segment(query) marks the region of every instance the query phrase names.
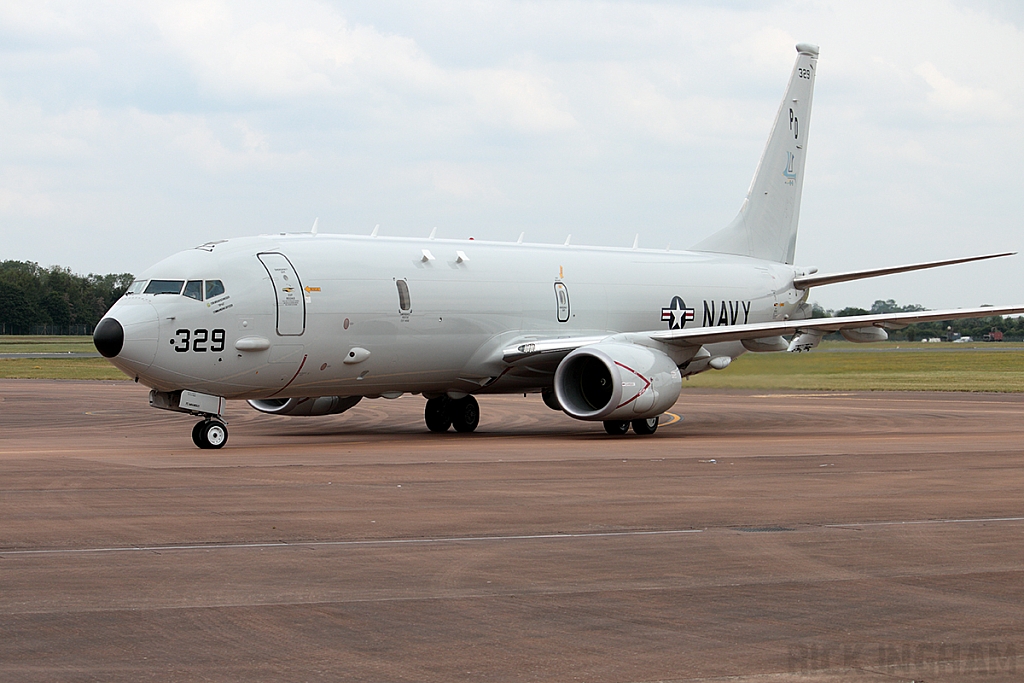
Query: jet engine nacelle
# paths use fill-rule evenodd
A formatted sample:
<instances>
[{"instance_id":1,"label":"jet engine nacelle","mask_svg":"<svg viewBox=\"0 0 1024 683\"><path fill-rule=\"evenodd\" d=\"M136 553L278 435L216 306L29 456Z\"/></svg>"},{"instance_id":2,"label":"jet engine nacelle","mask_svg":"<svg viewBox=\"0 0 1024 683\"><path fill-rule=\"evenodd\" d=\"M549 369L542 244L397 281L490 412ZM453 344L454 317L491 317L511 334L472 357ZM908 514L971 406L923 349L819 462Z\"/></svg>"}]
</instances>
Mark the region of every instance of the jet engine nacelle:
<instances>
[{"instance_id":1,"label":"jet engine nacelle","mask_svg":"<svg viewBox=\"0 0 1024 683\"><path fill-rule=\"evenodd\" d=\"M661 414L675 403L681 391L681 376L678 367L664 352L638 345L625 343L600 343L577 349L565 357L556 370L554 381L555 394L564 412L572 417L583 420L630 420L654 417Z\"/></svg>"},{"instance_id":2,"label":"jet engine nacelle","mask_svg":"<svg viewBox=\"0 0 1024 683\"><path fill-rule=\"evenodd\" d=\"M839 331L843 337L849 341L859 343L866 343L886 341L888 337L886 330L876 327L866 327L864 328L843 329Z\"/></svg>"},{"instance_id":3,"label":"jet engine nacelle","mask_svg":"<svg viewBox=\"0 0 1024 683\"><path fill-rule=\"evenodd\" d=\"M291 416L318 416L342 413L355 405L361 400L361 396L344 397L332 396L315 397L249 400L249 404L258 411L269 414Z\"/></svg>"}]
</instances>

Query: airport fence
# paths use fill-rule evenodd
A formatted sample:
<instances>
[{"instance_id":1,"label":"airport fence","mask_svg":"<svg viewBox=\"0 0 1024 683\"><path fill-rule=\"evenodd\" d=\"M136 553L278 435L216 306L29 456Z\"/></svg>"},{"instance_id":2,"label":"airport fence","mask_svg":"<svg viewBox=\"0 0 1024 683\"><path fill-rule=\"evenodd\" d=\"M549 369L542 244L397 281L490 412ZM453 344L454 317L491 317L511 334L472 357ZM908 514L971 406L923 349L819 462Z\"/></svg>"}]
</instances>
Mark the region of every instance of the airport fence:
<instances>
[{"instance_id":1,"label":"airport fence","mask_svg":"<svg viewBox=\"0 0 1024 683\"><path fill-rule=\"evenodd\" d=\"M43 335L64 336L91 336L94 330L94 325L85 324L65 325L16 325L0 322L0 335L37 336Z\"/></svg>"}]
</instances>

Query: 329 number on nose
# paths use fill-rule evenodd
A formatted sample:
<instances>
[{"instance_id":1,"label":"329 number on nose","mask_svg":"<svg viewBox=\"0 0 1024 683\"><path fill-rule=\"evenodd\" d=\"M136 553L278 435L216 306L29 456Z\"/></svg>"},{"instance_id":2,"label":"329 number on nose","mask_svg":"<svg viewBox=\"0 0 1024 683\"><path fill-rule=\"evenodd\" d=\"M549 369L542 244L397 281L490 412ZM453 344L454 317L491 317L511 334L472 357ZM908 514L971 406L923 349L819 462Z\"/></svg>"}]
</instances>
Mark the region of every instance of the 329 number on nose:
<instances>
[{"instance_id":1,"label":"329 number on nose","mask_svg":"<svg viewBox=\"0 0 1024 683\"><path fill-rule=\"evenodd\" d=\"M185 328L176 330L174 339L170 340L176 352L184 353L189 351L198 352L220 352L224 350L225 346L226 333L224 329L215 329L211 331L203 328L196 329L191 331Z\"/></svg>"}]
</instances>

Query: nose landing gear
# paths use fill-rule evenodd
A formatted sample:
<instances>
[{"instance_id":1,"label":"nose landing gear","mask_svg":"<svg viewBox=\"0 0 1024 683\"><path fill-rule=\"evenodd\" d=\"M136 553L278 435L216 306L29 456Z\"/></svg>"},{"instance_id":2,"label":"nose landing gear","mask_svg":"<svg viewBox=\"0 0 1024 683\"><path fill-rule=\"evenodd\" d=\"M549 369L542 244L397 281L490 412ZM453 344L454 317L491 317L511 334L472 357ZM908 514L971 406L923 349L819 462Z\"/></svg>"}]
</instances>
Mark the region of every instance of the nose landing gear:
<instances>
[{"instance_id":1,"label":"nose landing gear","mask_svg":"<svg viewBox=\"0 0 1024 683\"><path fill-rule=\"evenodd\" d=\"M193 428L192 433L192 438L195 445L201 449L218 449L224 446L228 437L227 427L222 421L214 419L207 419L197 423Z\"/></svg>"}]
</instances>

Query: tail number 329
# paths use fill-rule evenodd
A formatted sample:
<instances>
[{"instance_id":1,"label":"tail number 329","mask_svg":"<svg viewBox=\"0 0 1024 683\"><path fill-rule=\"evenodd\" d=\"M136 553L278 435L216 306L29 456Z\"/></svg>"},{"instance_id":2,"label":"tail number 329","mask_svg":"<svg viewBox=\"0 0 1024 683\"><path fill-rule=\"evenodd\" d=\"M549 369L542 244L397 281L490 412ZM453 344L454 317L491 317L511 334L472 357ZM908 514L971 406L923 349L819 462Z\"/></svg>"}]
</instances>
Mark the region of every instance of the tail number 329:
<instances>
[{"instance_id":1,"label":"tail number 329","mask_svg":"<svg viewBox=\"0 0 1024 683\"><path fill-rule=\"evenodd\" d=\"M224 350L226 334L224 329L209 330L200 328L195 330L181 329L176 330L174 339L169 340L176 352L184 353L189 351L198 352L220 352Z\"/></svg>"}]
</instances>

